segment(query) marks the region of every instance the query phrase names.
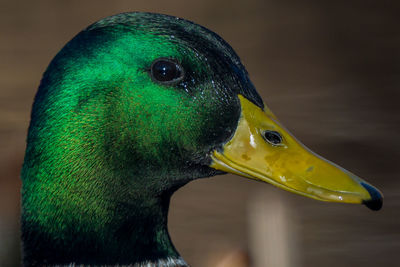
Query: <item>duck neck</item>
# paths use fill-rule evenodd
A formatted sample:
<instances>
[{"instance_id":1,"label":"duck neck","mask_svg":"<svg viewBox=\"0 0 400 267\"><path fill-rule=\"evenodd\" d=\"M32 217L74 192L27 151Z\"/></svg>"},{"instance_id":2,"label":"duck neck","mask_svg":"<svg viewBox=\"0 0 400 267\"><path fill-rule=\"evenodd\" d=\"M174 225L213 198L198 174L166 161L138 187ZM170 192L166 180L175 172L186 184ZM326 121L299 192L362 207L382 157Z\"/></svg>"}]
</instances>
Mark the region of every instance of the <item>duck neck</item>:
<instances>
[{"instance_id":1,"label":"duck neck","mask_svg":"<svg viewBox=\"0 0 400 267\"><path fill-rule=\"evenodd\" d=\"M75 264L106 265L130 265L139 266L150 263L159 264L166 262L166 266L186 266L184 262L179 256L172 243L167 228L167 217L170 198L170 194L167 193L159 197L139 196L135 199L130 198L129 202L114 201L101 211L101 217L91 211L85 212L85 204L76 208L76 213L60 208L49 211L50 205L42 205L40 214L32 217L33 210L28 207L24 207L22 217L22 232L24 252L24 262L26 266ZM46 225L39 216L46 216ZM85 202L96 201L88 197ZM86 208L92 207L89 202ZM47 214L43 214L47 210Z\"/></svg>"}]
</instances>

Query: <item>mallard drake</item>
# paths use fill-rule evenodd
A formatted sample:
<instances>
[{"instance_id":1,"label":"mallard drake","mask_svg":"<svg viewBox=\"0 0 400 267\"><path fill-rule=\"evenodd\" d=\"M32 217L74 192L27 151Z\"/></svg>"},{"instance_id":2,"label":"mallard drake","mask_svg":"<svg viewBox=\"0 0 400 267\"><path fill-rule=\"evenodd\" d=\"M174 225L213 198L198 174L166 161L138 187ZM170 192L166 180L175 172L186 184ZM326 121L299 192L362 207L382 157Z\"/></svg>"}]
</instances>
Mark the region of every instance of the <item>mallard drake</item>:
<instances>
[{"instance_id":1,"label":"mallard drake","mask_svg":"<svg viewBox=\"0 0 400 267\"><path fill-rule=\"evenodd\" d=\"M51 62L43 76L33 105L22 174L22 233L24 260L26 266L77 264L91 265L176 266L187 266L171 242L167 228L167 219L170 197L178 188L195 179L222 174L227 172L269 183L289 191L319 200L348 203L362 203L375 211L382 206L382 194L370 184L308 150L287 131L264 103L249 78L246 70L229 44L210 30L186 20L166 15L136 12L120 14L103 19L86 28L65 45Z\"/></svg>"}]
</instances>

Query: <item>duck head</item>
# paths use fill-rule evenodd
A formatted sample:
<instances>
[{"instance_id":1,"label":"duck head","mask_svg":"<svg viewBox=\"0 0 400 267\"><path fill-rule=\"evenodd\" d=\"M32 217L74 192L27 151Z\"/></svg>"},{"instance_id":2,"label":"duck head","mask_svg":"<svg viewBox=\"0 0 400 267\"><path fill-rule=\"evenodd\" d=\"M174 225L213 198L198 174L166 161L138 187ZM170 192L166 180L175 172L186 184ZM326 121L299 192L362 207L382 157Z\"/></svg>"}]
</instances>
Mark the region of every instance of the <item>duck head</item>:
<instances>
[{"instance_id":1,"label":"duck head","mask_svg":"<svg viewBox=\"0 0 400 267\"><path fill-rule=\"evenodd\" d=\"M363 203L374 210L382 206L382 197L378 190L354 175L308 150L287 131L260 98L239 58L228 44L214 33L189 21L165 15L145 13L124 13L104 19L88 27L71 40L55 57L44 74L33 106L22 175L22 227L25 263L29 265L40 264L126 264L162 261L184 265L170 240L167 229L167 216L170 197L175 190L192 180L228 172L269 183L289 191L320 200L348 203Z\"/></svg>"}]
</instances>

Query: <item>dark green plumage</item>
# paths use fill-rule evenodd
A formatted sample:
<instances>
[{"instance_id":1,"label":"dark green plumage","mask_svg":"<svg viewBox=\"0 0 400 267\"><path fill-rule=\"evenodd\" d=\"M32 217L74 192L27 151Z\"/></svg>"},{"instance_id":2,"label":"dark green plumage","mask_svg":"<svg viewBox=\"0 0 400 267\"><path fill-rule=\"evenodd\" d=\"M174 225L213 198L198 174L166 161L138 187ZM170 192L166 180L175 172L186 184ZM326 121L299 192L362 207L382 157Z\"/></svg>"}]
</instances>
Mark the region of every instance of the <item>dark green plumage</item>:
<instances>
[{"instance_id":1,"label":"dark green plumage","mask_svg":"<svg viewBox=\"0 0 400 267\"><path fill-rule=\"evenodd\" d=\"M101 20L80 33L59 52L50 64L44 75L34 102L22 175L22 231L25 266L48 264L130 264L179 257L170 240L167 229L167 216L170 197L176 189L194 179L211 176L222 173L209 167L211 150L220 148L234 133L241 113L237 95L241 94L260 107L264 105L247 76L247 72L230 46L215 34L200 26L185 20L163 15L146 13L125 13ZM155 82L150 75L151 63L158 58L175 59L185 70L184 79L177 84L167 85Z\"/></svg>"}]
</instances>

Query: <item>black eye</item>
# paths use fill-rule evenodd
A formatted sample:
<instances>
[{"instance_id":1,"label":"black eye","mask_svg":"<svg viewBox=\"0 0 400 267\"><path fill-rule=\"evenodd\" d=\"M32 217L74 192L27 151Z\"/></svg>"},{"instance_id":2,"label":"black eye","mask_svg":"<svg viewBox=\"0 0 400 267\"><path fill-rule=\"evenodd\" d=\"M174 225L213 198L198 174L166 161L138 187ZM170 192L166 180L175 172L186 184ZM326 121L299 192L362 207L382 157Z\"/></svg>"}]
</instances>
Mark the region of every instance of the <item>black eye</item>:
<instances>
[{"instance_id":1,"label":"black eye","mask_svg":"<svg viewBox=\"0 0 400 267\"><path fill-rule=\"evenodd\" d=\"M170 59L164 58L159 58L154 61L151 66L151 75L153 79L154 80L164 84L169 84L178 82L183 79L184 75L184 72L182 67L176 62Z\"/></svg>"},{"instance_id":2,"label":"black eye","mask_svg":"<svg viewBox=\"0 0 400 267\"><path fill-rule=\"evenodd\" d=\"M262 133L263 138L269 143L273 145L278 145L282 143L282 136L276 131L271 131L267 130Z\"/></svg>"}]
</instances>

